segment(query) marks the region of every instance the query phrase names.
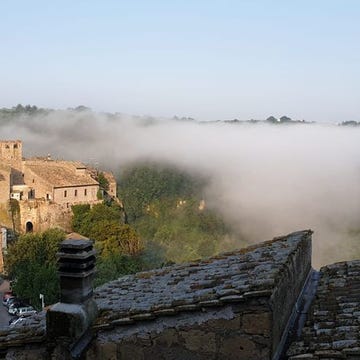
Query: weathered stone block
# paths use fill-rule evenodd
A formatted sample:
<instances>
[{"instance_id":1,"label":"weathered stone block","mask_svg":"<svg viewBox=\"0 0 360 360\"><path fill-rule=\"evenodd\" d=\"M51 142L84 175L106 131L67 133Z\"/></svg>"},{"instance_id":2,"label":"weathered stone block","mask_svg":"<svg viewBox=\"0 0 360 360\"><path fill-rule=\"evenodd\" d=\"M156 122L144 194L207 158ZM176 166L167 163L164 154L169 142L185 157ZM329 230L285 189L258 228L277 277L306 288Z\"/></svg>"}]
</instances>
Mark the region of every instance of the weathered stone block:
<instances>
[{"instance_id":1,"label":"weathered stone block","mask_svg":"<svg viewBox=\"0 0 360 360\"><path fill-rule=\"evenodd\" d=\"M264 313L256 314L247 314L243 315L242 320L242 328L245 333L250 334L255 334L259 335L270 336L272 322L271 324L271 314L266 312Z\"/></svg>"},{"instance_id":2,"label":"weathered stone block","mask_svg":"<svg viewBox=\"0 0 360 360\"><path fill-rule=\"evenodd\" d=\"M214 353L216 350L216 338L214 333L207 332L199 330L190 330L186 332L181 332L180 334L184 340L184 344L186 348L197 353Z\"/></svg>"},{"instance_id":3,"label":"weathered stone block","mask_svg":"<svg viewBox=\"0 0 360 360\"><path fill-rule=\"evenodd\" d=\"M251 339L250 337L241 337L237 337L221 339L221 343L219 351L221 358L229 360L233 360L242 359L250 360L269 359L270 357L270 353L266 356L261 348L257 347L255 343Z\"/></svg>"}]
</instances>

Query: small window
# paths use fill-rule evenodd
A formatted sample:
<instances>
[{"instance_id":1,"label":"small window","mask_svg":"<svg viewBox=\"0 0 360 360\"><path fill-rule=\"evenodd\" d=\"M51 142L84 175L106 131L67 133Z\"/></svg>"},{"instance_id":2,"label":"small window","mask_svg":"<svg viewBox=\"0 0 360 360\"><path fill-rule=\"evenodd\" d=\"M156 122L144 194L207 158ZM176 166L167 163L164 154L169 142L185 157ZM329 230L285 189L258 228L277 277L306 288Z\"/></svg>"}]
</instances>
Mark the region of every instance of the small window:
<instances>
[{"instance_id":1,"label":"small window","mask_svg":"<svg viewBox=\"0 0 360 360\"><path fill-rule=\"evenodd\" d=\"M67 195L67 190L64 190L64 196L66 199Z\"/></svg>"},{"instance_id":2,"label":"small window","mask_svg":"<svg viewBox=\"0 0 360 360\"><path fill-rule=\"evenodd\" d=\"M75 198L77 195L77 189L75 189L74 194Z\"/></svg>"},{"instance_id":3,"label":"small window","mask_svg":"<svg viewBox=\"0 0 360 360\"><path fill-rule=\"evenodd\" d=\"M84 196L87 196L87 189L84 189Z\"/></svg>"},{"instance_id":4,"label":"small window","mask_svg":"<svg viewBox=\"0 0 360 360\"><path fill-rule=\"evenodd\" d=\"M18 145L16 144L14 144L14 149L17 149L18 147Z\"/></svg>"},{"instance_id":5,"label":"small window","mask_svg":"<svg viewBox=\"0 0 360 360\"><path fill-rule=\"evenodd\" d=\"M5 148L8 149L10 148L9 145L6 145Z\"/></svg>"}]
</instances>

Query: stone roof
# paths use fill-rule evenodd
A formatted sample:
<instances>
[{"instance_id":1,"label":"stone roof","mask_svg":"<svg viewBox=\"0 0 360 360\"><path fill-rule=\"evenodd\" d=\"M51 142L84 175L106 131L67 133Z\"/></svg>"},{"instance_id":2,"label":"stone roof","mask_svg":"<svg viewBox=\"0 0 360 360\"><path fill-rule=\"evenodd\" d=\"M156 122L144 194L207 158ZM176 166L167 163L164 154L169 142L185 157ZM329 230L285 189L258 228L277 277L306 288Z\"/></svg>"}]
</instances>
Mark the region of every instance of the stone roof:
<instances>
[{"instance_id":1,"label":"stone roof","mask_svg":"<svg viewBox=\"0 0 360 360\"><path fill-rule=\"evenodd\" d=\"M211 306L222 306L231 302L241 302L254 297L271 297L277 282L282 276L282 272L285 268L290 255L296 252L301 243L308 240L312 232L309 230L297 232L236 251L219 255L208 259L135 274L123 277L97 288L94 295L100 312L97 322L99 328L109 326L129 324L137 320L143 320L152 319L157 316L172 315L182 311L199 310L204 307Z\"/></svg>"},{"instance_id":2,"label":"stone roof","mask_svg":"<svg viewBox=\"0 0 360 360\"><path fill-rule=\"evenodd\" d=\"M54 188L61 187L84 186L89 185L98 185L98 182L85 172L83 173L78 173L75 169L82 169L86 167L82 164L77 162L64 161L44 160L33 160L29 161L25 161L25 166L38 176L48 183L52 185Z\"/></svg>"},{"instance_id":3,"label":"stone roof","mask_svg":"<svg viewBox=\"0 0 360 360\"><path fill-rule=\"evenodd\" d=\"M293 360L342 359L360 359L360 259L355 261L343 262L323 267L320 271L320 280L316 295L311 307L307 320L300 339L292 344L288 352L289 359Z\"/></svg>"},{"instance_id":4,"label":"stone roof","mask_svg":"<svg viewBox=\"0 0 360 360\"><path fill-rule=\"evenodd\" d=\"M26 318L21 322L13 326L7 326L0 329L0 349L6 349L13 346L22 346L29 343L38 343L44 341L46 337L46 322L45 311L37 314L30 317Z\"/></svg>"}]
</instances>

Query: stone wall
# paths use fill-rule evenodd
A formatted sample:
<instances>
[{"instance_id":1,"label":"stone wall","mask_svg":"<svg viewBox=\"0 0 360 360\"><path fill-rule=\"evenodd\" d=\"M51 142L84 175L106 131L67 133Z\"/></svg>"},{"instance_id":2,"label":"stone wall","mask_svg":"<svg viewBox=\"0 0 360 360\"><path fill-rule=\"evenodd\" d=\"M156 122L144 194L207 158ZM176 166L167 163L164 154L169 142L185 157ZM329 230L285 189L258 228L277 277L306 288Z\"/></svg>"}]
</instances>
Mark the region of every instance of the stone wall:
<instances>
[{"instance_id":1,"label":"stone wall","mask_svg":"<svg viewBox=\"0 0 360 360\"><path fill-rule=\"evenodd\" d=\"M26 232L26 225L29 221L33 227L33 231L40 232L48 229L52 227L58 227L63 229L66 231L71 231L71 224L72 212L71 207L67 207L62 205L43 200L27 200L19 202L20 208L20 217L21 229L17 229L21 233Z\"/></svg>"},{"instance_id":2,"label":"stone wall","mask_svg":"<svg viewBox=\"0 0 360 360\"><path fill-rule=\"evenodd\" d=\"M50 195L50 197L53 197L53 189L50 183L49 183L43 178L39 176L28 167L27 167L25 163L24 170L24 181L29 187L30 188L36 189L34 192L33 196L37 199L47 199L48 195Z\"/></svg>"},{"instance_id":3,"label":"stone wall","mask_svg":"<svg viewBox=\"0 0 360 360\"><path fill-rule=\"evenodd\" d=\"M11 171L10 167L0 162L0 204L6 204L10 197L10 175Z\"/></svg>"},{"instance_id":4,"label":"stone wall","mask_svg":"<svg viewBox=\"0 0 360 360\"><path fill-rule=\"evenodd\" d=\"M271 304L273 319L273 326L272 331L274 339L273 345L279 344L283 335L284 328L287 324L299 295L310 272L311 268L312 247L311 238L311 233L310 233L299 242L297 251L289 258L276 282L276 287L271 299ZM273 353L276 353L277 349L274 346Z\"/></svg>"},{"instance_id":5,"label":"stone wall","mask_svg":"<svg viewBox=\"0 0 360 360\"><path fill-rule=\"evenodd\" d=\"M200 312L185 312L176 317L160 317L148 324L140 323L125 327L119 327L109 332L100 332L86 356L86 360L109 359L150 360L159 359L183 360L188 359L200 360L225 359L229 360L242 359L250 360L271 358L271 315L266 299L254 299L244 304L236 304L218 308L206 307Z\"/></svg>"},{"instance_id":6,"label":"stone wall","mask_svg":"<svg viewBox=\"0 0 360 360\"><path fill-rule=\"evenodd\" d=\"M0 160L3 162L20 171L22 170L22 142L19 140L9 140L5 141L0 141Z\"/></svg>"},{"instance_id":7,"label":"stone wall","mask_svg":"<svg viewBox=\"0 0 360 360\"><path fill-rule=\"evenodd\" d=\"M54 201L58 203L67 204L71 204L92 203L97 202L97 192L100 186L96 185L90 185L88 186L78 186L58 188L54 189Z\"/></svg>"}]
</instances>

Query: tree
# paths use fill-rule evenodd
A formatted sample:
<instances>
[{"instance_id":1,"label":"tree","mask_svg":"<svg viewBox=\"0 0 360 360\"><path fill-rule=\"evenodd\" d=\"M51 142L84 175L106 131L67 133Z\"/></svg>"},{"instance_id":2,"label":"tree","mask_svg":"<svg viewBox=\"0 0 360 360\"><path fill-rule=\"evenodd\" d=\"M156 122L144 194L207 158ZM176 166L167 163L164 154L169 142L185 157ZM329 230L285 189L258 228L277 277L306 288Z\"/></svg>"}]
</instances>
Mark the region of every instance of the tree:
<instances>
[{"instance_id":1,"label":"tree","mask_svg":"<svg viewBox=\"0 0 360 360\"><path fill-rule=\"evenodd\" d=\"M133 255L139 253L142 249L142 244L138 235L132 227L123 223L123 209L116 203L104 204L97 204L90 208L90 206L78 205L73 206L73 218L72 222L74 230L94 240L100 256L104 256L110 253L119 254L124 254Z\"/></svg>"},{"instance_id":2,"label":"tree","mask_svg":"<svg viewBox=\"0 0 360 360\"><path fill-rule=\"evenodd\" d=\"M105 176L103 172L100 172L97 177L97 180L99 183L100 188L106 191L110 190L109 189L109 182L107 178Z\"/></svg>"},{"instance_id":3,"label":"tree","mask_svg":"<svg viewBox=\"0 0 360 360\"><path fill-rule=\"evenodd\" d=\"M123 200L126 213L130 223L147 214L149 204L156 200L172 199L175 203L178 198L185 198L191 196L199 196L204 183L203 179L198 177L192 176L172 166L168 166L152 163L141 163L129 167L124 170L120 178L119 185L119 197Z\"/></svg>"},{"instance_id":4,"label":"tree","mask_svg":"<svg viewBox=\"0 0 360 360\"><path fill-rule=\"evenodd\" d=\"M273 116L271 116L267 118L266 121L269 122L274 123L278 122L278 119Z\"/></svg>"},{"instance_id":5,"label":"tree","mask_svg":"<svg viewBox=\"0 0 360 360\"><path fill-rule=\"evenodd\" d=\"M282 116L280 119L280 122L290 122L293 120L291 118L286 116Z\"/></svg>"},{"instance_id":6,"label":"tree","mask_svg":"<svg viewBox=\"0 0 360 360\"><path fill-rule=\"evenodd\" d=\"M143 268L142 262L140 257L136 257L127 255L113 254L109 254L109 256L103 257L98 259L97 266L97 271L94 286L99 286L107 282L118 278L123 275L135 273L141 271Z\"/></svg>"},{"instance_id":7,"label":"tree","mask_svg":"<svg viewBox=\"0 0 360 360\"><path fill-rule=\"evenodd\" d=\"M57 274L56 257L60 242L65 238L64 232L58 229L50 229L41 234L28 234L20 236L18 240L9 247L8 252L5 258L5 266L10 278L15 279L13 289L19 297L29 300L32 305L38 308L41 306L39 298L40 293L44 294L46 303L49 304L57 302L59 295L59 282Z\"/></svg>"}]
</instances>

